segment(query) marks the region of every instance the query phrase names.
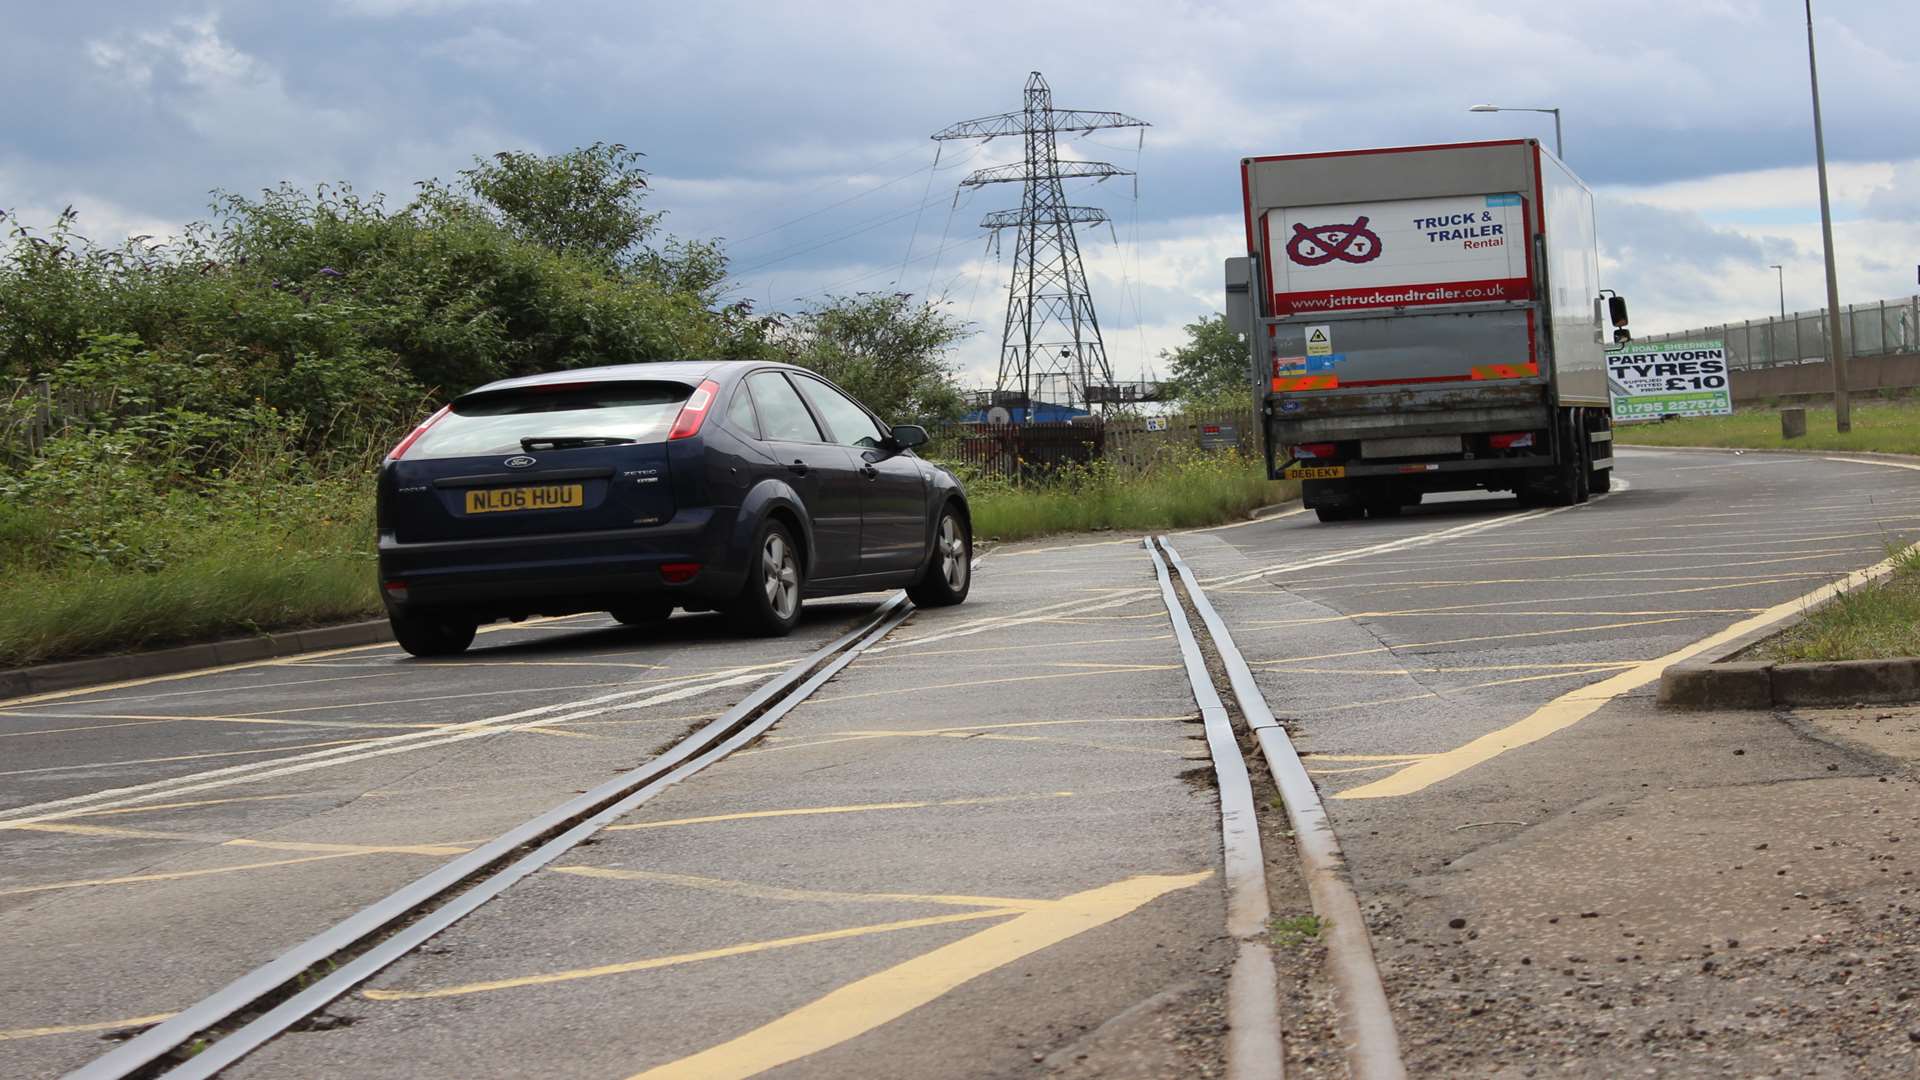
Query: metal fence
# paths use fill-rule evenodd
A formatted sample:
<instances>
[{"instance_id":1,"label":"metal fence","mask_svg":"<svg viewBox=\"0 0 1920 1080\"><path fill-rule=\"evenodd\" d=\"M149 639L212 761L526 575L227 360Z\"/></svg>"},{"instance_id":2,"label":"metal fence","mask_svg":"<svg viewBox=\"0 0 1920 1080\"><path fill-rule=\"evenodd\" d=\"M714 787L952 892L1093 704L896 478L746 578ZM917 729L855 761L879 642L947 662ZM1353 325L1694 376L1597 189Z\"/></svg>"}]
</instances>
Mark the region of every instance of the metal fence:
<instances>
[{"instance_id":1,"label":"metal fence","mask_svg":"<svg viewBox=\"0 0 1920 1080\"><path fill-rule=\"evenodd\" d=\"M1067 467L1101 461L1127 472L1142 473L1184 451L1221 452L1235 449L1252 456L1259 451L1256 417L1250 404L1247 409L1189 413L1158 417L1087 417L1072 422L1013 424L953 424L937 430L924 455L932 459L965 466L985 475L1020 480L1043 479Z\"/></svg>"},{"instance_id":2,"label":"metal fence","mask_svg":"<svg viewBox=\"0 0 1920 1080\"><path fill-rule=\"evenodd\" d=\"M90 417L118 409L120 405L111 394L91 395L55 391L44 381L17 381L9 389L0 384L0 433L0 461L21 461L34 458L48 439L63 433Z\"/></svg>"},{"instance_id":3,"label":"metal fence","mask_svg":"<svg viewBox=\"0 0 1920 1080\"><path fill-rule=\"evenodd\" d=\"M1829 346L1825 308L1774 317L1635 338L1642 343L1706 338L1724 340L1730 366L1734 371L1827 362ZM1920 295L1845 307L1841 320L1842 341L1850 356L1875 356L1920 352Z\"/></svg>"}]
</instances>

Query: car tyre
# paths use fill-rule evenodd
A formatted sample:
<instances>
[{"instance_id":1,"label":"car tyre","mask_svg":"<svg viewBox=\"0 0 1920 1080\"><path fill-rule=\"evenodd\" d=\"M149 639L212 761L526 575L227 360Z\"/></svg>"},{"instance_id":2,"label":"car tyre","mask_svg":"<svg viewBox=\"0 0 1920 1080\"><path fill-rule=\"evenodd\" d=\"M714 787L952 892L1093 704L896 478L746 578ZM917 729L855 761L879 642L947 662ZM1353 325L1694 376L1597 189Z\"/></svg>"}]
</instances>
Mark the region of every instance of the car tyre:
<instances>
[{"instance_id":1,"label":"car tyre","mask_svg":"<svg viewBox=\"0 0 1920 1080\"><path fill-rule=\"evenodd\" d=\"M609 610L609 615L622 625L644 627L658 625L667 621L674 609L672 604L659 600L644 600L631 602Z\"/></svg>"},{"instance_id":2,"label":"car tyre","mask_svg":"<svg viewBox=\"0 0 1920 1080\"><path fill-rule=\"evenodd\" d=\"M390 613L389 619L396 641L409 654L422 658L455 655L463 652L472 644L478 625L469 619L429 614L412 614Z\"/></svg>"},{"instance_id":3,"label":"car tyre","mask_svg":"<svg viewBox=\"0 0 1920 1080\"><path fill-rule=\"evenodd\" d=\"M768 518L761 526L750 554L748 571L740 593L728 610L729 621L737 632L751 636L776 637L788 635L799 621L804 583L804 571L800 564L799 551L787 526L777 519Z\"/></svg>"},{"instance_id":4,"label":"car tyre","mask_svg":"<svg viewBox=\"0 0 1920 1080\"><path fill-rule=\"evenodd\" d=\"M942 509L935 531L933 550L920 579L906 589L909 597L919 607L953 606L964 602L970 590L972 553L970 525L954 505L949 504Z\"/></svg>"}]
</instances>

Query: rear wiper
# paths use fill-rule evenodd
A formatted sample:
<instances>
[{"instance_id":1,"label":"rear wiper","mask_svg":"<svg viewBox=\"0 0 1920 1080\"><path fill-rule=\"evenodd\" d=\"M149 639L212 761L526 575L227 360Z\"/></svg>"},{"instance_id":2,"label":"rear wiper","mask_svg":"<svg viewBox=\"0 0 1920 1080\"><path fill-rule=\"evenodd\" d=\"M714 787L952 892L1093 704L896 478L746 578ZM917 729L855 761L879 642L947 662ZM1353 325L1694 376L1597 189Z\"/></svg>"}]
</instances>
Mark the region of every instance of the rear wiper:
<instances>
[{"instance_id":1,"label":"rear wiper","mask_svg":"<svg viewBox=\"0 0 1920 1080\"><path fill-rule=\"evenodd\" d=\"M530 453L539 448L554 449L593 447L633 444L638 440L626 437L608 436L530 436L519 439L523 451Z\"/></svg>"}]
</instances>

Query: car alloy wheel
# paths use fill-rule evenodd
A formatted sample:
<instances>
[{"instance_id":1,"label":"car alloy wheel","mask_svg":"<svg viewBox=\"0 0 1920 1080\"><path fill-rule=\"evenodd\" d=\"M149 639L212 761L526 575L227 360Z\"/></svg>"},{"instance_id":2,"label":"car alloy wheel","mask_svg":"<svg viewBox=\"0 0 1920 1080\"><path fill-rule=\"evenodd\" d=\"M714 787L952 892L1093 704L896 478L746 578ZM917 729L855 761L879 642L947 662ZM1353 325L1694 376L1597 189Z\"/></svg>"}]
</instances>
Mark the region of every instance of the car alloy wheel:
<instances>
[{"instance_id":1,"label":"car alloy wheel","mask_svg":"<svg viewBox=\"0 0 1920 1080\"><path fill-rule=\"evenodd\" d=\"M799 601L799 572L792 548L785 536L777 532L769 532L762 550L762 578L769 608L780 621L792 618Z\"/></svg>"},{"instance_id":2,"label":"car alloy wheel","mask_svg":"<svg viewBox=\"0 0 1920 1080\"><path fill-rule=\"evenodd\" d=\"M961 532L959 522L953 513L942 514L937 543L939 548L942 574L950 590L957 594L965 591L970 568L966 540Z\"/></svg>"}]
</instances>

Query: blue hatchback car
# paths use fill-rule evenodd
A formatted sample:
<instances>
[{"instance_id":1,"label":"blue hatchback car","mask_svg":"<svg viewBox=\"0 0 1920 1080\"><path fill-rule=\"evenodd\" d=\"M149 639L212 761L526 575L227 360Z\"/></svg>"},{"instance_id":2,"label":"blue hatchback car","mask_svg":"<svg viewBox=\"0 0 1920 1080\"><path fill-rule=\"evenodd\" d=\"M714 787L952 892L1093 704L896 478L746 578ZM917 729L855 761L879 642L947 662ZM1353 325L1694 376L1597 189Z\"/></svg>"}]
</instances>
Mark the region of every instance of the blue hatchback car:
<instances>
[{"instance_id":1,"label":"blue hatchback car","mask_svg":"<svg viewBox=\"0 0 1920 1080\"><path fill-rule=\"evenodd\" d=\"M649 363L564 371L490 383L461 396L417 427L384 461L378 477L378 559L382 592L397 641L416 657L464 651L479 625L499 619L605 610L627 625L659 622L675 609L724 611L743 632L783 636L797 623L803 598L904 587L922 607L958 604L970 587L971 527L965 491L952 473L911 453L929 437L918 425L889 426L845 392L812 372L788 365L734 361Z\"/></svg>"}]
</instances>

